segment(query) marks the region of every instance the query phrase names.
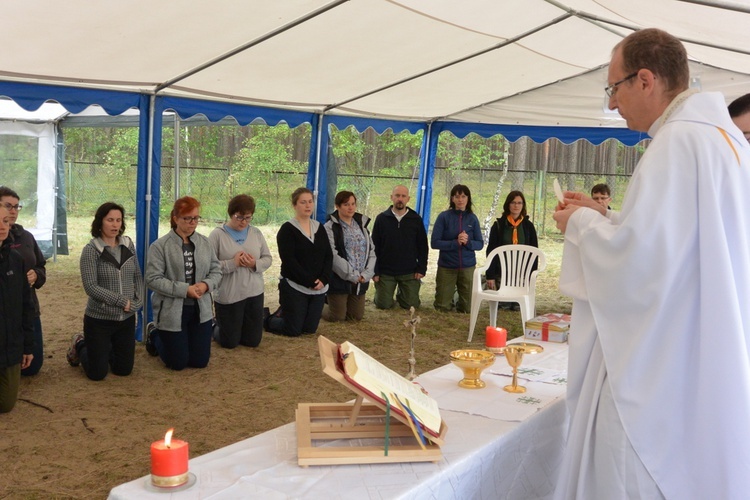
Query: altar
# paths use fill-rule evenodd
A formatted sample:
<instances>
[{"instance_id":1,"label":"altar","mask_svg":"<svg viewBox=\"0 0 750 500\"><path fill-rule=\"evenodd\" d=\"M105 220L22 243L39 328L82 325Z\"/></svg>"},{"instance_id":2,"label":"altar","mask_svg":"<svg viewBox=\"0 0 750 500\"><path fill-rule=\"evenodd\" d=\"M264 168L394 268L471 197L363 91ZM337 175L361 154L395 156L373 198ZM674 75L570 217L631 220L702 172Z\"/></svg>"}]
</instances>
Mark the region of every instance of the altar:
<instances>
[{"instance_id":1,"label":"altar","mask_svg":"<svg viewBox=\"0 0 750 500\"><path fill-rule=\"evenodd\" d=\"M392 498L431 499L504 498L511 499L546 498L552 495L561 461L567 425L564 398L566 386L567 344L537 342L544 347L544 352L524 357L519 373L519 383L528 388L524 394L510 394L501 388L510 382L511 370L503 357L498 356L496 362L481 375L487 385L484 389L470 390L457 387L462 372L453 365L446 365L421 375L417 380L437 401L448 430L442 450L443 458L439 462L301 467L297 465L297 436L295 424L285 425L190 460L191 486L182 490L165 492L150 485L150 477L145 476L111 489L109 499L164 499L166 493L173 499L299 498L312 499L388 499Z\"/></svg>"}]
</instances>

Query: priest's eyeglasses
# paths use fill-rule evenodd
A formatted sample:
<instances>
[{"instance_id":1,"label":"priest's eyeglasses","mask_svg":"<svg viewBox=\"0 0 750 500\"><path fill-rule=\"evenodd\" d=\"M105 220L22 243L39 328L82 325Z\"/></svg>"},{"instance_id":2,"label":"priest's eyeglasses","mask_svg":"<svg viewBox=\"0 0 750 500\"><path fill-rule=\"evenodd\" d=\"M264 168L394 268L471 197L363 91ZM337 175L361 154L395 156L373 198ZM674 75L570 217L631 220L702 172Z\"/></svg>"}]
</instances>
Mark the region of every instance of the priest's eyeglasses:
<instances>
[{"instance_id":1,"label":"priest's eyeglasses","mask_svg":"<svg viewBox=\"0 0 750 500\"><path fill-rule=\"evenodd\" d=\"M13 210L18 211L20 211L23 207L23 205L19 204L11 205L13 204L7 203L3 203L2 205L9 211Z\"/></svg>"},{"instance_id":2,"label":"priest's eyeglasses","mask_svg":"<svg viewBox=\"0 0 750 500\"><path fill-rule=\"evenodd\" d=\"M612 98L615 94L619 85L633 78L638 75L638 71L637 71L627 76L620 80L604 88L607 97Z\"/></svg>"},{"instance_id":3,"label":"priest's eyeglasses","mask_svg":"<svg viewBox=\"0 0 750 500\"><path fill-rule=\"evenodd\" d=\"M253 220L253 215L245 216L243 216L239 214L234 214L232 217L239 222L243 221L249 223Z\"/></svg>"}]
</instances>

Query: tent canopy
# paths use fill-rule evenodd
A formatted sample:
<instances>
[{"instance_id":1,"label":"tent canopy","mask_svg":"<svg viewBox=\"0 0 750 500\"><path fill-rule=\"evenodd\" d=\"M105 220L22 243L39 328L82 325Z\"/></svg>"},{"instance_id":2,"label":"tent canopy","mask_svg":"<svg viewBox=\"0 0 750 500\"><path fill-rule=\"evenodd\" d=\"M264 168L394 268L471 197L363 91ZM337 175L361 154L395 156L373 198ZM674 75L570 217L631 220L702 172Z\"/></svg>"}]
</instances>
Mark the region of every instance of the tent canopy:
<instances>
[{"instance_id":1,"label":"tent canopy","mask_svg":"<svg viewBox=\"0 0 750 500\"><path fill-rule=\"evenodd\" d=\"M750 8L737 3L664 0L464 0L288 0L281 2L215 0L187 0L107 2L37 0L33 2L13 2L3 7L0 42L7 50L0 52L0 80L42 83L229 102L305 112L420 122L443 121L468 123L568 127L625 127L618 114L607 111L603 90L611 48L632 30L655 25L683 39L689 52L696 87L723 91L728 101L750 91Z\"/></svg>"}]
</instances>

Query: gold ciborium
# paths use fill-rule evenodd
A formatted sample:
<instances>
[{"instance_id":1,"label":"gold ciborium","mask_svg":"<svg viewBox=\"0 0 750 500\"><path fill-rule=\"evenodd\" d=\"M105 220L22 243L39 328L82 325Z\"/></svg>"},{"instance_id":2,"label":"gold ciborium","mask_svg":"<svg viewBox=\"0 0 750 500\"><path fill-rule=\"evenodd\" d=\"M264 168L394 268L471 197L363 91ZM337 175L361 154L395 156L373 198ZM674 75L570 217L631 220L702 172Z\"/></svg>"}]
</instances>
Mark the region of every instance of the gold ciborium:
<instances>
[{"instance_id":1,"label":"gold ciborium","mask_svg":"<svg viewBox=\"0 0 750 500\"><path fill-rule=\"evenodd\" d=\"M450 358L451 362L463 371L464 377L458 384L461 387L471 389L477 389L486 387L486 383L479 379L482 371L493 364L495 360L495 354L484 350L462 349L450 352Z\"/></svg>"},{"instance_id":2,"label":"gold ciborium","mask_svg":"<svg viewBox=\"0 0 750 500\"><path fill-rule=\"evenodd\" d=\"M505 391L513 393L524 393L526 388L518 385L517 377L518 369L521 364L524 354L534 354L544 351L540 345L523 342L510 344L502 348L509 365L513 368L512 384L504 386Z\"/></svg>"}]
</instances>

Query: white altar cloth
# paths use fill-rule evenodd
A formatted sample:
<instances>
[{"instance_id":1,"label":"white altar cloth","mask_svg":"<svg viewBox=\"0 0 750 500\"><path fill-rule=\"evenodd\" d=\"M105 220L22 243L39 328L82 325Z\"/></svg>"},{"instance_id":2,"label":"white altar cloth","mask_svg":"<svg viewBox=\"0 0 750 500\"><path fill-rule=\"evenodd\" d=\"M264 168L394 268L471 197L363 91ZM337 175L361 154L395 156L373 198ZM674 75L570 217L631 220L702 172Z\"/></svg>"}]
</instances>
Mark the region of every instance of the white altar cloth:
<instances>
[{"instance_id":1,"label":"white altar cloth","mask_svg":"<svg viewBox=\"0 0 750 500\"><path fill-rule=\"evenodd\" d=\"M561 383L567 366L567 344L537 342L546 348L543 353L524 357L521 369L529 369L543 382L519 378L519 384L527 387L527 393L510 395L501 388L510 383L510 377L489 372L509 372L504 358L498 356L495 364L482 375L488 386L480 390L457 389L462 372L450 364L422 375L417 380L437 400L449 429L442 449L443 459L437 463L413 463L298 467L297 462L295 424L288 424L190 460L189 469L196 477L196 483L186 490L175 492L153 491L146 476L116 487L110 491L109 499L237 499L242 498L287 499L291 498L376 500L396 498L423 499L535 499L551 497L561 460L567 426L564 402L565 383ZM525 414L521 420L516 413L503 410L510 400L521 397L532 403L516 403ZM535 372L558 373L552 383Z\"/></svg>"}]
</instances>

